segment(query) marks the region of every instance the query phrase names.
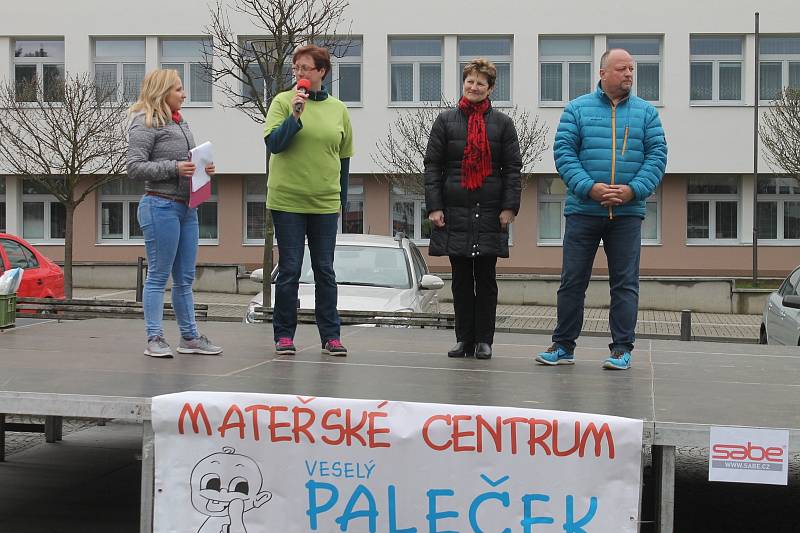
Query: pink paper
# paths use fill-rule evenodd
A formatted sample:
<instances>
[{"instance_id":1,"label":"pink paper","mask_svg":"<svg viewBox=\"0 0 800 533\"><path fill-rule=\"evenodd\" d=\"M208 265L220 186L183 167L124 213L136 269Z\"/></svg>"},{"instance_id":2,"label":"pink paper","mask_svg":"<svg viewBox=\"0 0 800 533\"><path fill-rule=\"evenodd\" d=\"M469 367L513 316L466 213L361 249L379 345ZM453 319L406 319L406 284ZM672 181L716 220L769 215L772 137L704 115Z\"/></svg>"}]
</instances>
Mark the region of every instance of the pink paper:
<instances>
[{"instance_id":1,"label":"pink paper","mask_svg":"<svg viewBox=\"0 0 800 533\"><path fill-rule=\"evenodd\" d=\"M211 181L209 181L201 187L196 191L192 191L190 186L189 208L195 208L205 201L209 199L211 195Z\"/></svg>"}]
</instances>

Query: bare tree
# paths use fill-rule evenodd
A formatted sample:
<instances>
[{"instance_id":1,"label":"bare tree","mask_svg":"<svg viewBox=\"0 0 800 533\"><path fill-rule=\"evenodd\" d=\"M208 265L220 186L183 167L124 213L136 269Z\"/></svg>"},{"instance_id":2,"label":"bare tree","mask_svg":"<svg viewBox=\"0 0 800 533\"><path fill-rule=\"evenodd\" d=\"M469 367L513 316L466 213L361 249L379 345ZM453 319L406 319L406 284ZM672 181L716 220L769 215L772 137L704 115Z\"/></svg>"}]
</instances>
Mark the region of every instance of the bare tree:
<instances>
[{"instance_id":1,"label":"bare tree","mask_svg":"<svg viewBox=\"0 0 800 533\"><path fill-rule=\"evenodd\" d=\"M63 83L46 84L46 92L36 80L7 83L0 87L0 164L7 173L15 174L34 181L55 197L65 208L65 228L64 269L66 298L72 298L72 274L75 208L91 193L124 175L127 149L127 102L117 101L116 91L99 90L90 74L67 75Z\"/></svg>"},{"instance_id":2,"label":"bare tree","mask_svg":"<svg viewBox=\"0 0 800 533\"><path fill-rule=\"evenodd\" d=\"M763 116L763 121L759 129L760 139L764 146L764 155L772 169L780 173L800 179L800 89L786 88L780 92L771 106Z\"/></svg>"},{"instance_id":3,"label":"bare tree","mask_svg":"<svg viewBox=\"0 0 800 533\"><path fill-rule=\"evenodd\" d=\"M395 120L390 126L386 137L376 141L376 152L372 154L373 161L383 172L382 176L393 182L402 185L409 193L424 194L424 158L430 134L435 118L445 109L453 105L444 100L439 103L412 109L399 111ZM534 165L539 161L547 147L548 126L536 115L532 120L529 112L514 105L513 109L503 110L512 120L517 130L522 160L523 188L527 185L527 179Z\"/></svg>"},{"instance_id":4,"label":"bare tree","mask_svg":"<svg viewBox=\"0 0 800 533\"><path fill-rule=\"evenodd\" d=\"M210 9L211 21L204 30L212 38L205 54L205 67L209 73L213 84L225 94L226 102L222 105L240 110L257 123L263 124L273 97L292 86L290 66L291 55L297 47L311 42L333 49L334 55L342 55L349 44L349 27L344 39L337 33L344 20L344 12L349 5L346 0L232 0L226 1L218 0ZM263 300L267 306L271 300L272 245L274 232L270 213L267 209L264 229L265 241L263 261L264 278L263 285ZM251 36L239 36L232 26L229 14L246 19L256 34Z\"/></svg>"}]
</instances>

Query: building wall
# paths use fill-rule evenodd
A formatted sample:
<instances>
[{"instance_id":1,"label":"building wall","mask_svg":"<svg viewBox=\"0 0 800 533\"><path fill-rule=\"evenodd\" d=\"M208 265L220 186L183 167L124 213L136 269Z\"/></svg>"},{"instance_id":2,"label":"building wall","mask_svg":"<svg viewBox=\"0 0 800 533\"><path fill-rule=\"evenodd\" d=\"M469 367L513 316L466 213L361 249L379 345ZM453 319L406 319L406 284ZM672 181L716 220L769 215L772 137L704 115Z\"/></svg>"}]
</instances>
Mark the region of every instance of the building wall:
<instances>
[{"instance_id":1,"label":"building wall","mask_svg":"<svg viewBox=\"0 0 800 533\"><path fill-rule=\"evenodd\" d=\"M599 4L585 0L564 4L513 0L504 4L472 3L468 10L457 0L407 0L401 6L381 0L351 0L345 19L352 19L352 34L363 39L361 104L349 107L357 142L351 171L364 177L364 232L389 233L391 229L390 186L372 175L379 170L372 159L376 144L403 107L389 103L388 39L392 36L435 36L444 38L443 92L450 101L458 97L457 44L459 36L513 36L511 91L513 103L539 117L549 126L548 147L563 107L539 102L539 45L541 36L592 36L592 70L594 83L607 35L661 36L662 40L660 112L669 144L669 163L659 202L660 242L643 246L642 272L680 274L748 274L751 265L752 201L753 138L752 131L755 74L753 12L760 9L762 34L799 34L800 4L793 0L706 2L638 3ZM206 6L190 0L174 0L167 4L153 0L139 0L133 17L128 4L87 0L77 3L47 0L14 6L0 17L0 78L12 73L14 40L54 37L65 40L65 64L68 72L92 71L92 37L146 37L147 70L159 65L159 37L201 36L209 19ZM218 171L218 243L201 245L200 262L259 264L262 246L244 243L244 176L264 173L262 128L238 111L222 107L225 96L215 88L212 107L187 107L184 113L199 143L207 139L214 141ZM735 105L690 104L689 36L693 34L727 34L744 36L742 102ZM740 175L740 228L737 243L721 245L686 244L687 179L690 175L725 173ZM561 246L538 244L538 185L535 179L524 193L521 212L514 225L512 257L499 262L501 272L560 272ZM92 194L76 213L75 261L132 261L144 251L140 243L98 244L98 200ZM763 273L784 274L797 263L798 243L774 242L760 248L759 263ZM7 212L7 229L20 231L19 185L7 188ZM538 176L555 174L550 148L530 172ZM241 35L259 34L243 17L230 12L232 27ZM43 243L43 249L57 259L64 255L59 243ZM447 269L447 258L430 258L432 268ZM601 251L595 265L600 273L607 267ZM770 170L762 158L759 169Z\"/></svg>"}]
</instances>

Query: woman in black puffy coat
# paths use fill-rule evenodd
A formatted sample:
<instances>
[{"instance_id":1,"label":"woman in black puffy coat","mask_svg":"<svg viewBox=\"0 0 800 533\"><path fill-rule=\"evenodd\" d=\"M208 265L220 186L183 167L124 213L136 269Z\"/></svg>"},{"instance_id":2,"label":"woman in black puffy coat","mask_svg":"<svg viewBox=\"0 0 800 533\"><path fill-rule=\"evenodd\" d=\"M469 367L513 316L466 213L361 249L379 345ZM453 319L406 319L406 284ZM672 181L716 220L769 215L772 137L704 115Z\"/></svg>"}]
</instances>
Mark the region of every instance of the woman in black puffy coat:
<instances>
[{"instance_id":1,"label":"woman in black puffy coat","mask_svg":"<svg viewBox=\"0 0 800 533\"><path fill-rule=\"evenodd\" d=\"M496 82L496 67L485 59L475 59L463 68L463 95L456 108L443 111L434 122L424 159L426 202L428 217L434 225L428 252L432 256L449 256L452 268L452 286L457 344L447 353L451 357L463 357L473 354L480 359L491 359L497 301L496 264L498 257L508 257L508 227L518 212L520 201L520 173L522 165L518 137L512 119L492 108L489 98Z\"/></svg>"}]
</instances>

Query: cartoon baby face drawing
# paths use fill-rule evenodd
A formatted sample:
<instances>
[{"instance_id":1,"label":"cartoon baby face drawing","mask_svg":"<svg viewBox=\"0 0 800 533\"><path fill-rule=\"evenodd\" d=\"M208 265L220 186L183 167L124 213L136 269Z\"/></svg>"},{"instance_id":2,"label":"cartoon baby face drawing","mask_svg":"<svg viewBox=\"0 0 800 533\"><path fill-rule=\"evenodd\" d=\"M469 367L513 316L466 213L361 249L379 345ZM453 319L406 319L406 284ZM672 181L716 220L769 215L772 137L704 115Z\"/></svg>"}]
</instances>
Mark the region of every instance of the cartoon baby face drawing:
<instances>
[{"instance_id":1,"label":"cartoon baby face drawing","mask_svg":"<svg viewBox=\"0 0 800 533\"><path fill-rule=\"evenodd\" d=\"M243 513L265 504L273 495L267 491L262 491L263 479L261 471L256 462L249 457L236 453L232 447L224 447L222 453L218 452L201 459L194 468L191 475L191 500L194 508L205 516L224 518L220 522L230 526L230 531L238 530L237 524L244 532Z\"/></svg>"}]
</instances>

